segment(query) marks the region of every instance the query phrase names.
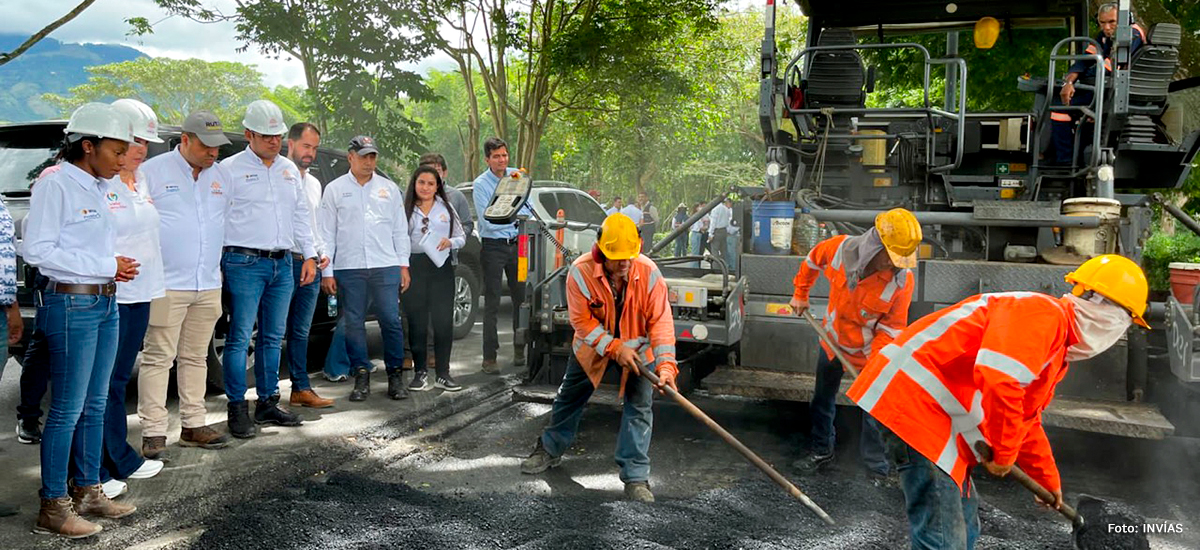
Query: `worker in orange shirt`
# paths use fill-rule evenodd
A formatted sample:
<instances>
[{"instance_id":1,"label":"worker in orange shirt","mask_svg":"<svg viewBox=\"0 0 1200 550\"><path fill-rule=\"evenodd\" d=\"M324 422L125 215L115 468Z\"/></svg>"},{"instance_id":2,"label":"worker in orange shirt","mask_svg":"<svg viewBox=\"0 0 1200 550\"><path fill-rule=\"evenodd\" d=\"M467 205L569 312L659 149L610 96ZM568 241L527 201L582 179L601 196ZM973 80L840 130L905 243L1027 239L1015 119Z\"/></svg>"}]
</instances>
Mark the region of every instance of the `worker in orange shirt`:
<instances>
[{"instance_id":1,"label":"worker in orange shirt","mask_svg":"<svg viewBox=\"0 0 1200 550\"><path fill-rule=\"evenodd\" d=\"M1116 255L1101 255L1084 263L1065 277L1074 288L1060 299L1034 292L1012 292L977 295L917 320L868 362L847 395L884 427L884 438L898 469L907 504L912 549L972 549L979 534L978 499L971 478L971 469L980 462L992 475L1005 476L1016 464L1055 495L1054 508L1062 505L1062 485L1040 416L1054 394L1054 386L1066 376L1068 363L1094 357L1114 345L1133 323L1149 328L1143 317L1147 304L1148 286L1144 273L1132 260ZM991 448L988 462L976 447L981 441Z\"/></svg>"},{"instance_id":2,"label":"worker in orange shirt","mask_svg":"<svg viewBox=\"0 0 1200 550\"><path fill-rule=\"evenodd\" d=\"M569 358L565 375L554 400L550 422L539 439L533 453L520 464L522 473L536 474L558 465L575 437L584 407L612 362L622 369L620 387L624 397L624 407L615 456L626 497L634 501L653 502L654 498L648 484L650 469L648 453L652 429L652 384L638 373L639 360L649 363L660 379L659 390L668 386L676 390L677 367L674 330L666 283L654 262L640 254L641 242L635 222L623 213L613 213L604 220L591 253L576 260L570 269L566 286L570 322L575 331L572 354Z\"/></svg>"},{"instance_id":3,"label":"worker in orange shirt","mask_svg":"<svg viewBox=\"0 0 1200 550\"><path fill-rule=\"evenodd\" d=\"M914 287L914 279L910 270L916 266L916 250L922 239L921 226L909 210L898 208L877 215L873 228L858 236L838 235L817 244L802 262L794 281L795 290L789 306L799 316L809 307L809 292L822 273L830 282L828 304L823 324L826 333L856 370L861 370L869 358L889 343L907 324L908 312ZM792 464L800 473L813 473L834 459L836 401L844 369L828 345L821 341L823 351L819 354L814 392L810 407L811 425L809 454ZM890 466L877 427L864 415L860 446L862 457L876 484L886 484Z\"/></svg>"}]
</instances>

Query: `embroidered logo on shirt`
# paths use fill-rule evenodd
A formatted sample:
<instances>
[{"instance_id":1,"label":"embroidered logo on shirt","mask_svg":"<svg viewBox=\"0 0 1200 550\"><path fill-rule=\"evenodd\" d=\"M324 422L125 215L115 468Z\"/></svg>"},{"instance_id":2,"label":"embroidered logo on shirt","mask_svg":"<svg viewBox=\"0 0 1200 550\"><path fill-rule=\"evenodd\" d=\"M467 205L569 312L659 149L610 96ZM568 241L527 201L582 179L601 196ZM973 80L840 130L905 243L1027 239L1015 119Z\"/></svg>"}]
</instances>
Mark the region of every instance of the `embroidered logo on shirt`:
<instances>
[{"instance_id":1,"label":"embroidered logo on shirt","mask_svg":"<svg viewBox=\"0 0 1200 550\"><path fill-rule=\"evenodd\" d=\"M248 184L249 183L255 182L259 180L259 176L256 174L246 174L245 176L245 180Z\"/></svg>"},{"instance_id":2,"label":"embroidered logo on shirt","mask_svg":"<svg viewBox=\"0 0 1200 550\"><path fill-rule=\"evenodd\" d=\"M100 213L98 210L83 208L85 209L81 209L81 213L84 220L92 220L100 218Z\"/></svg>"},{"instance_id":3,"label":"embroidered logo on shirt","mask_svg":"<svg viewBox=\"0 0 1200 550\"><path fill-rule=\"evenodd\" d=\"M390 192L386 189L380 189L378 192L378 198L383 199L389 199L390 197Z\"/></svg>"},{"instance_id":4,"label":"embroidered logo on shirt","mask_svg":"<svg viewBox=\"0 0 1200 550\"><path fill-rule=\"evenodd\" d=\"M110 191L104 196L107 200L110 211L114 211L121 210L126 208L126 206L120 202L118 194Z\"/></svg>"},{"instance_id":5,"label":"embroidered logo on shirt","mask_svg":"<svg viewBox=\"0 0 1200 550\"><path fill-rule=\"evenodd\" d=\"M353 193L351 192L345 192L342 194L342 198L349 198L353 196Z\"/></svg>"},{"instance_id":6,"label":"embroidered logo on shirt","mask_svg":"<svg viewBox=\"0 0 1200 550\"><path fill-rule=\"evenodd\" d=\"M174 193L179 192L181 186L177 185L169 184L164 187L164 192L169 193Z\"/></svg>"},{"instance_id":7,"label":"embroidered logo on shirt","mask_svg":"<svg viewBox=\"0 0 1200 550\"><path fill-rule=\"evenodd\" d=\"M219 182L213 181L210 186L211 194L216 195L222 195L223 191L222 187Z\"/></svg>"}]
</instances>

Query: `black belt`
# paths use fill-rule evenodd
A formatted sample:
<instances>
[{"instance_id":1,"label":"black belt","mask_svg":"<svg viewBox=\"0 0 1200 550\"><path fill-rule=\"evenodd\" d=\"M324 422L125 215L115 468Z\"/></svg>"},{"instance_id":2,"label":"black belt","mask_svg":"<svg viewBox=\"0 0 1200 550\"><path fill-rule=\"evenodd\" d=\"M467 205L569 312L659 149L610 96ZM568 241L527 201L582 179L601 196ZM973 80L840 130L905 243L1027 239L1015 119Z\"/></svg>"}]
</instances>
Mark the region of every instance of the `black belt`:
<instances>
[{"instance_id":1,"label":"black belt","mask_svg":"<svg viewBox=\"0 0 1200 550\"><path fill-rule=\"evenodd\" d=\"M509 239L503 238L484 238L481 240L485 242L490 241L501 243L508 245L512 245L516 243L519 237L514 237Z\"/></svg>"},{"instance_id":2,"label":"black belt","mask_svg":"<svg viewBox=\"0 0 1200 550\"><path fill-rule=\"evenodd\" d=\"M270 250L272 251L234 246L226 246L223 250L227 253L234 253L273 259L281 259L287 256L291 250Z\"/></svg>"},{"instance_id":3,"label":"black belt","mask_svg":"<svg viewBox=\"0 0 1200 550\"><path fill-rule=\"evenodd\" d=\"M62 283L54 281L50 281L46 286L46 290L55 293L64 294L89 295L114 296L116 292L116 286L115 282L111 282L100 284L86 284Z\"/></svg>"},{"instance_id":4,"label":"black belt","mask_svg":"<svg viewBox=\"0 0 1200 550\"><path fill-rule=\"evenodd\" d=\"M299 262L305 261L305 259L303 255L299 253L292 252L292 257L294 261L301 261Z\"/></svg>"}]
</instances>

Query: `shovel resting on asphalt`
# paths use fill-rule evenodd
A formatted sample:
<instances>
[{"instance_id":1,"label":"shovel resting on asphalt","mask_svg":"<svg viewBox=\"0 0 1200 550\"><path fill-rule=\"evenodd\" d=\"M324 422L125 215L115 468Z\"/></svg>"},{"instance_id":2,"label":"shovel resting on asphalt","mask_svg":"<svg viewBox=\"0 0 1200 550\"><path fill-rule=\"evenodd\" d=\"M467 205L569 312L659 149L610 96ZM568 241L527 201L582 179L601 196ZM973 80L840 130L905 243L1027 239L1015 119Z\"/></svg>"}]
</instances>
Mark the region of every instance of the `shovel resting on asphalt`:
<instances>
[{"instance_id":1,"label":"shovel resting on asphalt","mask_svg":"<svg viewBox=\"0 0 1200 550\"><path fill-rule=\"evenodd\" d=\"M699 408L669 386L663 386L663 392L681 406L689 413L712 430L750 462L787 491L829 525L835 525L834 520L818 505L794 485L731 434L723 428ZM639 355L638 364L640 375L656 386L660 381L656 374L646 365Z\"/></svg>"},{"instance_id":2,"label":"shovel resting on asphalt","mask_svg":"<svg viewBox=\"0 0 1200 550\"><path fill-rule=\"evenodd\" d=\"M1137 527L1136 533L1111 533L1107 526L1098 522L1094 525L1086 523L1076 509L1065 502L1056 510L1072 522L1074 544L1079 550L1140 549L1149 549L1148 540L1141 528L1145 522L1140 517L1127 522ZM820 339L833 351L835 356L852 379L857 378L858 372L807 309L802 315L816 331ZM1020 468L1014 465L1009 474L1023 486L1037 496L1044 502L1054 502L1055 496ZM991 450L985 442L979 441L974 448L985 460L990 461L992 456ZM1107 504L1093 497L1086 497L1088 505L1101 509Z\"/></svg>"}]
</instances>

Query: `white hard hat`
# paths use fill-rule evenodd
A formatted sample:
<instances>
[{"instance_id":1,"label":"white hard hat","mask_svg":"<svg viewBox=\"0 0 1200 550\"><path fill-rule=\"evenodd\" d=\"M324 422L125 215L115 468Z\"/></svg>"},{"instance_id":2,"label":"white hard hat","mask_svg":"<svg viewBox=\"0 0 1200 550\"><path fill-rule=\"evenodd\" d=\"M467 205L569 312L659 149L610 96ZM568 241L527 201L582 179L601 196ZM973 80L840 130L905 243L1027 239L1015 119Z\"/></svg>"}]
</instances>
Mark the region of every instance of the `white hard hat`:
<instances>
[{"instance_id":1,"label":"white hard hat","mask_svg":"<svg viewBox=\"0 0 1200 550\"><path fill-rule=\"evenodd\" d=\"M83 104L73 112L64 131L70 141L74 142L83 137L90 136L113 139L127 142L133 142L132 122L129 117L114 107L101 103L92 102Z\"/></svg>"},{"instance_id":2,"label":"white hard hat","mask_svg":"<svg viewBox=\"0 0 1200 550\"><path fill-rule=\"evenodd\" d=\"M268 100L257 100L248 105L242 125L247 129L259 134L271 136L282 135L288 132L281 109L275 104Z\"/></svg>"},{"instance_id":3,"label":"white hard hat","mask_svg":"<svg viewBox=\"0 0 1200 550\"><path fill-rule=\"evenodd\" d=\"M140 138L153 143L162 143L163 141L158 135L158 123L156 114L149 106L135 99L126 98L115 101L110 105L125 114L131 119L133 126L133 134L135 138Z\"/></svg>"}]
</instances>

